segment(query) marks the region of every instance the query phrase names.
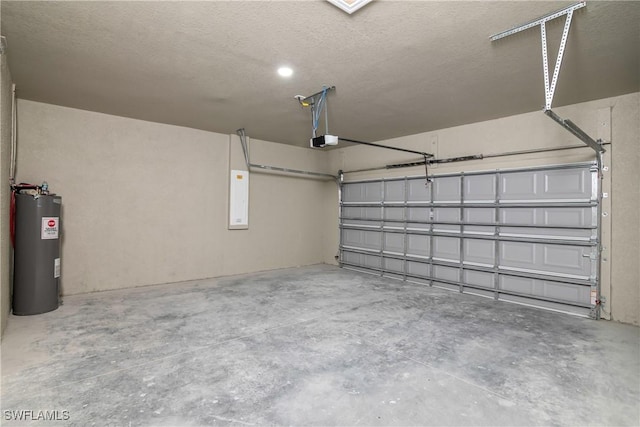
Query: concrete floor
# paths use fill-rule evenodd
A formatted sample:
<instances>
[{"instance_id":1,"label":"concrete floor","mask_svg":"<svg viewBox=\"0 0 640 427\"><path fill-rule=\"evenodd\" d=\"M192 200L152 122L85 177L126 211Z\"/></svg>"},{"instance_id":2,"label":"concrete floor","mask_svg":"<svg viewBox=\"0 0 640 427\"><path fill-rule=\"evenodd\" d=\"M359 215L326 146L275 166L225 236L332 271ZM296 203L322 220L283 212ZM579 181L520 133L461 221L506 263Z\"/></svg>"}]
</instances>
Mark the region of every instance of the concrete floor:
<instances>
[{"instance_id":1,"label":"concrete floor","mask_svg":"<svg viewBox=\"0 0 640 427\"><path fill-rule=\"evenodd\" d=\"M68 415L69 420L56 422L35 421L32 425L194 426L215 425L640 425L640 329L604 321L599 322L352 272L327 265L257 274L67 297L60 310L37 316L11 317L2 344L2 425L25 425L7 420L15 410L56 411L59 419Z\"/></svg>"}]
</instances>

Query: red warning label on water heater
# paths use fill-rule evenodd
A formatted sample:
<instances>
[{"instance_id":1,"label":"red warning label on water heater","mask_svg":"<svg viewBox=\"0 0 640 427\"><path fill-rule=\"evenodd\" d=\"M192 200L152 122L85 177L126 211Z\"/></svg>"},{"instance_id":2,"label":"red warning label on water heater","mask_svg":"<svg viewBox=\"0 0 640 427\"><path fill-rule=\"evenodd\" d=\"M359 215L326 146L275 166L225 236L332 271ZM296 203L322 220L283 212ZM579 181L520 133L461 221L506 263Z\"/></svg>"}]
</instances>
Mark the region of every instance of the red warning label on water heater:
<instances>
[{"instance_id":1,"label":"red warning label on water heater","mask_svg":"<svg viewBox=\"0 0 640 427\"><path fill-rule=\"evenodd\" d=\"M59 239L59 217L42 217L41 239Z\"/></svg>"}]
</instances>

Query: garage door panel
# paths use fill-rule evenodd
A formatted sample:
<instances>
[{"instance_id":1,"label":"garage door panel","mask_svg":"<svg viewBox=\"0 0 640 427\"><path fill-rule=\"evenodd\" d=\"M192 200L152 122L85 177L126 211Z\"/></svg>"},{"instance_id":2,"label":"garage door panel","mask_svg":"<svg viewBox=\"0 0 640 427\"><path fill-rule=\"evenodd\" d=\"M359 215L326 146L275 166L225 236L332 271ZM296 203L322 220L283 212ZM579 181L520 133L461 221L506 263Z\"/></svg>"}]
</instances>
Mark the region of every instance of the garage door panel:
<instances>
[{"instance_id":1,"label":"garage door panel","mask_svg":"<svg viewBox=\"0 0 640 427\"><path fill-rule=\"evenodd\" d=\"M425 222L430 221L431 215L431 208L423 207L408 207L407 210L407 216L409 221L416 221Z\"/></svg>"},{"instance_id":2,"label":"garage door panel","mask_svg":"<svg viewBox=\"0 0 640 427\"><path fill-rule=\"evenodd\" d=\"M470 270L465 270L463 273L463 281L468 284L478 286L484 287L488 289L492 289L496 286L494 285L495 279L495 275L492 273Z\"/></svg>"},{"instance_id":3,"label":"garage door panel","mask_svg":"<svg viewBox=\"0 0 640 427\"><path fill-rule=\"evenodd\" d=\"M385 266L385 270L398 273L403 273L404 269L404 261L396 259L390 258L385 258L384 261Z\"/></svg>"},{"instance_id":4,"label":"garage door panel","mask_svg":"<svg viewBox=\"0 0 640 427\"><path fill-rule=\"evenodd\" d=\"M495 223L495 208L464 208L464 221L474 223Z\"/></svg>"},{"instance_id":5,"label":"garage door panel","mask_svg":"<svg viewBox=\"0 0 640 427\"><path fill-rule=\"evenodd\" d=\"M343 243L344 245L353 247L377 250L381 248L381 233L374 231L352 230L348 229L344 231L344 238Z\"/></svg>"},{"instance_id":6,"label":"garage door panel","mask_svg":"<svg viewBox=\"0 0 640 427\"><path fill-rule=\"evenodd\" d=\"M405 208L401 207L385 207L384 212L384 218L387 220L401 221L404 220L405 211L404 213Z\"/></svg>"},{"instance_id":7,"label":"garage door panel","mask_svg":"<svg viewBox=\"0 0 640 427\"><path fill-rule=\"evenodd\" d=\"M523 242L501 242L500 247L500 266L507 268L512 268L538 272L545 274L553 274L568 275L572 277L583 278L588 279L591 273L591 264L589 256L591 249L587 247L547 244L535 244Z\"/></svg>"},{"instance_id":8,"label":"garage door panel","mask_svg":"<svg viewBox=\"0 0 640 427\"><path fill-rule=\"evenodd\" d=\"M385 201L390 202L403 202L405 199L405 184L404 180L398 180L394 181L388 181L384 183L385 187Z\"/></svg>"},{"instance_id":9,"label":"garage door panel","mask_svg":"<svg viewBox=\"0 0 640 427\"><path fill-rule=\"evenodd\" d=\"M428 264L411 261L407 261L407 273L411 275L416 276L428 278L431 277L431 266Z\"/></svg>"},{"instance_id":10,"label":"garage door panel","mask_svg":"<svg viewBox=\"0 0 640 427\"><path fill-rule=\"evenodd\" d=\"M581 276L588 279L591 273L591 261L590 256L592 252L590 248L570 246L550 245L541 245L543 252L543 266L550 271Z\"/></svg>"},{"instance_id":11,"label":"garage door panel","mask_svg":"<svg viewBox=\"0 0 640 427\"><path fill-rule=\"evenodd\" d=\"M380 256L364 254L363 256L362 254L364 265L364 266L369 267L375 269L380 269L382 266L382 259Z\"/></svg>"},{"instance_id":12,"label":"garage door panel","mask_svg":"<svg viewBox=\"0 0 640 427\"><path fill-rule=\"evenodd\" d=\"M342 261L347 263L360 265L363 264L360 254L351 252L343 249L342 254Z\"/></svg>"},{"instance_id":13,"label":"garage door panel","mask_svg":"<svg viewBox=\"0 0 640 427\"><path fill-rule=\"evenodd\" d=\"M360 266L367 267L375 269L379 269L381 266L381 259L379 256L345 251L343 254L343 261L350 264L354 264Z\"/></svg>"},{"instance_id":14,"label":"garage door panel","mask_svg":"<svg viewBox=\"0 0 640 427\"><path fill-rule=\"evenodd\" d=\"M528 200L535 199L538 197L540 189L538 184L537 173L525 172L521 172L519 173L512 173L501 175L500 192L499 196L500 200Z\"/></svg>"},{"instance_id":15,"label":"garage door panel","mask_svg":"<svg viewBox=\"0 0 640 427\"><path fill-rule=\"evenodd\" d=\"M500 265L510 267L532 268L536 266L538 258L537 255L536 246L532 244L524 242L500 242Z\"/></svg>"},{"instance_id":16,"label":"garage door panel","mask_svg":"<svg viewBox=\"0 0 640 427\"><path fill-rule=\"evenodd\" d=\"M460 257L460 247L459 238L439 236L433 236L433 257L444 260L455 261L459 261Z\"/></svg>"},{"instance_id":17,"label":"garage door panel","mask_svg":"<svg viewBox=\"0 0 640 427\"><path fill-rule=\"evenodd\" d=\"M345 217L360 218L364 218L364 213L362 209L358 207L343 207L342 210L342 216Z\"/></svg>"},{"instance_id":18,"label":"garage door panel","mask_svg":"<svg viewBox=\"0 0 640 427\"><path fill-rule=\"evenodd\" d=\"M378 220L382 218L382 213L380 208L368 207L349 207L345 206L342 211L343 217L350 218L360 218L365 219Z\"/></svg>"},{"instance_id":19,"label":"garage door panel","mask_svg":"<svg viewBox=\"0 0 640 427\"><path fill-rule=\"evenodd\" d=\"M466 262L475 263L488 266L493 266L495 262L495 246L496 242L492 240L470 239L465 239L463 243L464 249L464 261Z\"/></svg>"},{"instance_id":20,"label":"garage door panel","mask_svg":"<svg viewBox=\"0 0 640 427\"><path fill-rule=\"evenodd\" d=\"M377 249L381 248L381 236L379 232L369 231L362 231L363 240L362 247L370 249Z\"/></svg>"},{"instance_id":21,"label":"garage door panel","mask_svg":"<svg viewBox=\"0 0 640 427\"><path fill-rule=\"evenodd\" d=\"M522 294L535 296L553 300L586 305L590 305L590 287L536 279L510 276L501 276L499 281L501 290Z\"/></svg>"},{"instance_id":22,"label":"garage door panel","mask_svg":"<svg viewBox=\"0 0 640 427\"><path fill-rule=\"evenodd\" d=\"M596 209L587 207L580 208L578 207L566 207L564 208L549 208L541 209L542 213L541 217L543 220L541 225L558 226L568 226L589 227L593 227L597 226L595 214Z\"/></svg>"},{"instance_id":23,"label":"garage door panel","mask_svg":"<svg viewBox=\"0 0 640 427\"><path fill-rule=\"evenodd\" d=\"M360 203L380 202L382 191L382 182L366 182L368 183L350 184L345 184L342 191L343 195L343 202Z\"/></svg>"},{"instance_id":24,"label":"garage door panel","mask_svg":"<svg viewBox=\"0 0 640 427\"><path fill-rule=\"evenodd\" d=\"M531 207L521 208L500 208L500 217L501 223L511 225L527 225L580 227L593 227L597 225L591 207L557 207L535 208Z\"/></svg>"},{"instance_id":25,"label":"garage door panel","mask_svg":"<svg viewBox=\"0 0 640 427\"><path fill-rule=\"evenodd\" d=\"M434 220L437 222L460 222L460 208L434 208L433 210Z\"/></svg>"},{"instance_id":26,"label":"garage door panel","mask_svg":"<svg viewBox=\"0 0 640 427\"><path fill-rule=\"evenodd\" d=\"M589 169L569 168L571 169L560 169L506 173L501 175L500 200L591 200L591 173Z\"/></svg>"},{"instance_id":27,"label":"garage door panel","mask_svg":"<svg viewBox=\"0 0 640 427\"><path fill-rule=\"evenodd\" d=\"M407 189L407 201L412 202L430 202L431 198L431 186L425 185L425 181L423 177L419 179L411 179L407 181L408 188Z\"/></svg>"},{"instance_id":28,"label":"garage door panel","mask_svg":"<svg viewBox=\"0 0 640 427\"><path fill-rule=\"evenodd\" d=\"M470 175L464 177L464 202L483 202L494 201L496 197L496 182L497 178L494 174L488 175Z\"/></svg>"},{"instance_id":29,"label":"garage door panel","mask_svg":"<svg viewBox=\"0 0 640 427\"><path fill-rule=\"evenodd\" d=\"M536 291L535 281L532 279L518 277L508 276L501 276L499 280L499 289L516 293L528 295L541 296L540 292Z\"/></svg>"},{"instance_id":30,"label":"garage door panel","mask_svg":"<svg viewBox=\"0 0 640 427\"><path fill-rule=\"evenodd\" d=\"M432 183L434 194L434 201L439 202L453 202L460 201L461 188L460 187L460 177L444 177L442 178L435 179Z\"/></svg>"},{"instance_id":31,"label":"garage door panel","mask_svg":"<svg viewBox=\"0 0 640 427\"><path fill-rule=\"evenodd\" d=\"M544 184L543 198L547 199L568 199L589 200L591 197L591 174L590 170L584 169L567 169L565 170L560 170L542 171L540 174Z\"/></svg>"},{"instance_id":32,"label":"garage door panel","mask_svg":"<svg viewBox=\"0 0 640 427\"><path fill-rule=\"evenodd\" d=\"M342 262L385 275L498 299L584 315L595 313L592 291L597 285L597 269L598 209L592 185L598 182L591 164L584 164L475 174L436 176L428 187L423 178L395 179L346 184L343 188L343 218L342 227ZM377 206L349 206L347 202L373 204ZM349 229L348 224L380 228ZM372 252L353 253L359 250Z\"/></svg>"},{"instance_id":33,"label":"garage door panel","mask_svg":"<svg viewBox=\"0 0 640 427\"><path fill-rule=\"evenodd\" d=\"M400 254L404 254L404 243L405 235L398 233L384 233L384 242L385 240L384 248L385 252L391 252Z\"/></svg>"},{"instance_id":34,"label":"garage door panel","mask_svg":"<svg viewBox=\"0 0 640 427\"><path fill-rule=\"evenodd\" d=\"M452 281L459 281L459 269L445 266L436 265L432 267L434 272L433 277L436 279L442 279Z\"/></svg>"},{"instance_id":35,"label":"garage door panel","mask_svg":"<svg viewBox=\"0 0 640 427\"><path fill-rule=\"evenodd\" d=\"M360 243L363 239L359 230L344 229L342 232L343 245L348 246L355 247L359 247Z\"/></svg>"},{"instance_id":36,"label":"garage door panel","mask_svg":"<svg viewBox=\"0 0 640 427\"><path fill-rule=\"evenodd\" d=\"M407 236L407 255L413 256L424 257L424 258L429 257L430 253L430 240L429 236L421 235L411 235L411 234Z\"/></svg>"},{"instance_id":37,"label":"garage door panel","mask_svg":"<svg viewBox=\"0 0 640 427\"><path fill-rule=\"evenodd\" d=\"M501 224L518 225L522 225L539 224L538 217L538 208L500 208L500 220Z\"/></svg>"}]
</instances>

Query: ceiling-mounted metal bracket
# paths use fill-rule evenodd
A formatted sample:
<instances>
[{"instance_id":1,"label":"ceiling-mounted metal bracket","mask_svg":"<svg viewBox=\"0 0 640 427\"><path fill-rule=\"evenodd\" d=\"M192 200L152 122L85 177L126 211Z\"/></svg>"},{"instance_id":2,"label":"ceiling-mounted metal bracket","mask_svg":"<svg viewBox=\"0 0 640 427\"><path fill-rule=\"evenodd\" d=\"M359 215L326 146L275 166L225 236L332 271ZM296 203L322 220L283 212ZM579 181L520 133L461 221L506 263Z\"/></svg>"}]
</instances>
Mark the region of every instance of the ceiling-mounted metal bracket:
<instances>
[{"instance_id":1,"label":"ceiling-mounted metal bracket","mask_svg":"<svg viewBox=\"0 0 640 427\"><path fill-rule=\"evenodd\" d=\"M329 135L327 93L332 90L335 90L335 86L323 86L322 90L313 94L308 96L298 95L294 96L295 100L296 98L302 107L311 107L312 125L312 138L317 137L317 130L320 116L324 109L325 134Z\"/></svg>"},{"instance_id":2,"label":"ceiling-mounted metal bracket","mask_svg":"<svg viewBox=\"0 0 640 427\"><path fill-rule=\"evenodd\" d=\"M603 153L606 151L603 147L603 142L600 140L595 140L591 137L579 127L571 121L567 119L563 119L560 117L550 109L545 109L544 113L590 147L597 153Z\"/></svg>"},{"instance_id":3,"label":"ceiling-mounted metal bracket","mask_svg":"<svg viewBox=\"0 0 640 427\"><path fill-rule=\"evenodd\" d=\"M542 17L497 34L491 36L489 40L495 41L539 25L541 32L541 38L544 80L545 90L545 111L551 109L554 95L565 49L574 10L582 8L586 6L586 0L580 2ZM549 80L548 54L547 49L546 22L554 19L566 15L566 19L554 70L551 82Z\"/></svg>"}]
</instances>

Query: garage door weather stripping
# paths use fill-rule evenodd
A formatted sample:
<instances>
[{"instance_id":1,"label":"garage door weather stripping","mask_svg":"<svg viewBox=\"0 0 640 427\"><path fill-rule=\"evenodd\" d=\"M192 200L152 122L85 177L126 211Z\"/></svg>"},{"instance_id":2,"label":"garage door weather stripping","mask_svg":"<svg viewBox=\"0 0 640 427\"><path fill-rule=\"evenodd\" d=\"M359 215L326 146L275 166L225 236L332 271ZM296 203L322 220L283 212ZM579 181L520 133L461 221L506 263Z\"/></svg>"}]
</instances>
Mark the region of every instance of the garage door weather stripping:
<instances>
[{"instance_id":1,"label":"garage door weather stripping","mask_svg":"<svg viewBox=\"0 0 640 427\"><path fill-rule=\"evenodd\" d=\"M340 264L346 268L481 296L599 319L600 300L599 295L599 181L597 164L593 162L520 169L487 171L433 176L432 185L424 187L423 177L394 178L343 183L340 207Z\"/></svg>"}]
</instances>

